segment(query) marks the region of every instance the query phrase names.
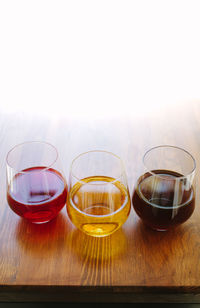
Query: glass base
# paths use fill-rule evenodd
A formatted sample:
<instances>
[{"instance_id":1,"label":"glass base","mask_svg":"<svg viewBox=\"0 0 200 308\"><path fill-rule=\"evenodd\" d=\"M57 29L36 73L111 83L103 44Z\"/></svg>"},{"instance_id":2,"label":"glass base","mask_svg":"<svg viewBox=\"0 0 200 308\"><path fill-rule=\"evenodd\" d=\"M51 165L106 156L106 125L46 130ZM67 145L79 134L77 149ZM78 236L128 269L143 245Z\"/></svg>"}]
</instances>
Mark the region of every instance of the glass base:
<instances>
[{"instance_id":1,"label":"glass base","mask_svg":"<svg viewBox=\"0 0 200 308\"><path fill-rule=\"evenodd\" d=\"M44 224L50 222L52 220L49 220L41 222L35 222L28 220L26 220L34 224Z\"/></svg>"},{"instance_id":2,"label":"glass base","mask_svg":"<svg viewBox=\"0 0 200 308\"><path fill-rule=\"evenodd\" d=\"M149 225L144 222L142 223L148 228L154 231L160 232L164 232L169 231L169 228L164 228L154 227Z\"/></svg>"},{"instance_id":3,"label":"glass base","mask_svg":"<svg viewBox=\"0 0 200 308\"><path fill-rule=\"evenodd\" d=\"M166 229L154 228L150 227L153 231L164 232L168 231L170 229Z\"/></svg>"},{"instance_id":4,"label":"glass base","mask_svg":"<svg viewBox=\"0 0 200 308\"><path fill-rule=\"evenodd\" d=\"M44 221L33 221L29 219L27 219L23 217L22 217L24 220L32 224L37 225L41 225L46 224L50 222L55 219L55 217Z\"/></svg>"}]
</instances>

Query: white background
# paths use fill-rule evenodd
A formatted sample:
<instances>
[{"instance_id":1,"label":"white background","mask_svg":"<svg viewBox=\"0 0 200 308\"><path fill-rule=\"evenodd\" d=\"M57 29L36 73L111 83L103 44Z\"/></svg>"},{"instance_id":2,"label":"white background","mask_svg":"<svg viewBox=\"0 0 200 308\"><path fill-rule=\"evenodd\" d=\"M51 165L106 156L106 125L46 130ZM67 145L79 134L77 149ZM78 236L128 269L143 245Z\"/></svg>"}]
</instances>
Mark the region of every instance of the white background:
<instances>
[{"instance_id":1,"label":"white background","mask_svg":"<svg viewBox=\"0 0 200 308\"><path fill-rule=\"evenodd\" d=\"M200 1L168 0L140 0L136 1L120 0L91 0L49 1L39 0L0 0L0 113L13 113L18 112L44 114L51 116L92 116L101 115L106 116L154 113L164 105L177 104L182 102L200 99Z\"/></svg>"}]
</instances>

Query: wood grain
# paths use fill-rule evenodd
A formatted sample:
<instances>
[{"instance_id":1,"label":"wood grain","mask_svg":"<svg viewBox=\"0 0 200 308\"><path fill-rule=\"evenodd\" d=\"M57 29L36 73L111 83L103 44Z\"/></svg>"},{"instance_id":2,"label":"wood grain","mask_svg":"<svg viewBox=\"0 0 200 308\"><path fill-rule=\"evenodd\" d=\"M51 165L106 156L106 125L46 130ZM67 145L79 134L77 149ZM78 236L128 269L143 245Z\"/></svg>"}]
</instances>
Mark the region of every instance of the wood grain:
<instances>
[{"instance_id":1,"label":"wood grain","mask_svg":"<svg viewBox=\"0 0 200 308\"><path fill-rule=\"evenodd\" d=\"M49 116L45 117L33 117L16 114L0 114L1 131L0 164L1 173L0 182L1 187L0 192L1 213L0 218L0 301L60 301L139 302L200 302L200 209L199 186L200 112L200 102L190 102L159 110L155 114L140 116L136 115L129 118L100 118L91 119L87 117L80 118L58 117ZM175 145L185 148L193 154L197 162L196 210L188 221L174 230L166 232L156 232L144 227L132 208L128 219L121 229L109 237L101 238L92 238L78 231L71 223L64 208L56 219L47 224L39 225L30 224L11 211L6 201L5 164L7 151L14 145L29 140L43 140L53 143L58 149L67 180L71 161L74 157L82 152L93 149L102 149L114 152L124 160L128 176L130 193L132 195L135 182L140 173L142 155L150 147L161 144L168 144Z\"/></svg>"}]
</instances>

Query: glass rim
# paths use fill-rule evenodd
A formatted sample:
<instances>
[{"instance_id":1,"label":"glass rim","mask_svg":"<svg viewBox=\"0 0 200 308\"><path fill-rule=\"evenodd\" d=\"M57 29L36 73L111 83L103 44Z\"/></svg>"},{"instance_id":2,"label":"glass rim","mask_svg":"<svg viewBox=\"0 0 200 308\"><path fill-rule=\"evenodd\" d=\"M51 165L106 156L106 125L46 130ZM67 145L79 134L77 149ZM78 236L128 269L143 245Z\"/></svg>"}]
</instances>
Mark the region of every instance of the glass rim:
<instances>
[{"instance_id":1,"label":"glass rim","mask_svg":"<svg viewBox=\"0 0 200 308\"><path fill-rule=\"evenodd\" d=\"M85 152L84 152L80 154L73 159L71 163L70 170L70 175L71 175L79 182L84 184L85 185L105 185L111 184L117 182L122 176L126 176L125 169L122 159L117 155L109 151L103 150L90 150ZM110 181L106 183L98 183L100 184L94 183L87 183L75 175L72 170L73 168L73 164L74 164L76 160L85 155L90 153L105 153L110 155L118 159L120 163L121 167L121 174L118 176L112 181ZM103 175L97 175L100 176L105 176Z\"/></svg>"},{"instance_id":2,"label":"glass rim","mask_svg":"<svg viewBox=\"0 0 200 308\"><path fill-rule=\"evenodd\" d=\"M196 168L196 163L195 159L192 154L188 151L180 147L171 145L161 145L153 147L146 151L144 155L142 160L144 165L148 172L149 173L160 178L163 178L162 175L157 174L148 168L145 163L145 159L148 153L154 150L161 148L170 148L179 150L183 152L189 156L192 159L193 163L193 167L191 171L192 172L187 173L186 175L182 175L177 178L179 180L183 179L191 175L195 172Z\"/></svg>"},{"instance_id":3,"label":"glass rim","mask_svg":"<svg viewBox=\"0 0 200 308\"><path fill-rule=\"evenodd\" d=\"M11 165L9 162L9 156L11 153L12 152L19 147L30 144L34 144L38 143L39 144L43 144L49 146L55 151L56 155L56 156L52 163L45 167L41 169L41 172L45 172L44 171L49 169L54 165L58 158L58 152L55 146L48 142L44 141L25 141L27 142L23 142L16 145L9 150L6 156L6 162L7 166L8 166L13 169L19 173L26 173L26 171L20 170L19 170Z\"/></svg>"}]
</instances>

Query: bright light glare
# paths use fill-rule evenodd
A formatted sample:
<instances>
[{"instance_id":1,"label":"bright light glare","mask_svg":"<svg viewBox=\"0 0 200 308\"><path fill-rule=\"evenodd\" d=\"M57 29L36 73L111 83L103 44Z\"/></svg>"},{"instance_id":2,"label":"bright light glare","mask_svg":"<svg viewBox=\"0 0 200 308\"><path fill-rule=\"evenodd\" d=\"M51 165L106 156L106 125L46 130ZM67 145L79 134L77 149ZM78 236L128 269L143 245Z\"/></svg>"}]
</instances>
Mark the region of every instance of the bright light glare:
<instances>
[{"instance_id":1,"label":"bright light glare","mask_svg":"<svg viewBox=\"0 0 200 308\"><path fill-rule=\"evenodd\" d=\"M200 21L199 15L200 9L200 1L186 0L151 1L147 0L133 1L118 0L84 1L80 0L62 1L46 1L42 0L26 1L5 0L0 2L0 112L15 112L36 113L67 116L98 115L108 116L113 115L129 115L155 112L163 105L200 98L200 41L199 37Z\"/></svg>"}]
</instances>

